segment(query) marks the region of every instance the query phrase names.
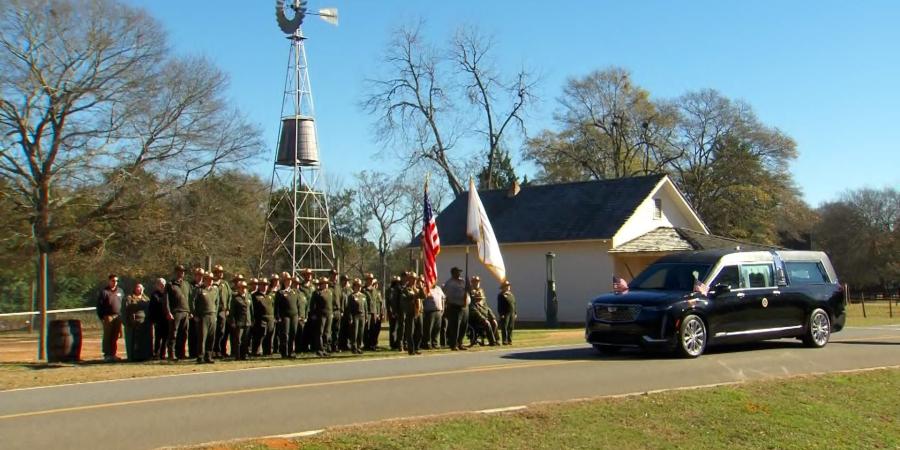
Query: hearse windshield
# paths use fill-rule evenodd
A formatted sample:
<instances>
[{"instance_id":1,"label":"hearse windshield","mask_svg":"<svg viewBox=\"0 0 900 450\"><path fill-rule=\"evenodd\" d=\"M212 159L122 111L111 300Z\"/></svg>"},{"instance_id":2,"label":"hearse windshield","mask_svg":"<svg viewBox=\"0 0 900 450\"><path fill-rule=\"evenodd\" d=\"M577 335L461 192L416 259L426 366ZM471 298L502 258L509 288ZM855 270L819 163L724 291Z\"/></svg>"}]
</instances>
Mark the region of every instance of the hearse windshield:
<instances>
[{"instance_id":1,"label":"hearse windshield","mask_svg":"<svg viewBox=\"0 0 900 450\"><path fill-rule=\"evenodd\" d=\"M657 263L650 266L642 272L629 283L629 289L634 290L665 290L688 291L693 290L695 280L703 280L707 275L711 266L706 264L688 263Z\"/></svg>"}]
</instances>

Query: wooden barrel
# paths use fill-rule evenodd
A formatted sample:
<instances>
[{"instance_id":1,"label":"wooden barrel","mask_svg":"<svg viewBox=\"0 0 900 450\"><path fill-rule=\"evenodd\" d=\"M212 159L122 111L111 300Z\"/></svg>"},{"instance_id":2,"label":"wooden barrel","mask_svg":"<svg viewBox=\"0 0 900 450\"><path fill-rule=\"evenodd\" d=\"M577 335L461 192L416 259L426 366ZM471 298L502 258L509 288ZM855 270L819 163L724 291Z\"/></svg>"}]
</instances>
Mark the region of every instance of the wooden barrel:
<instances>
[{"instance_id":1,"label":"wooden barrel","mask_svg":"<svg viewBox=\"0 0 900 450\"><path fill-rule=\"evenodd\" d=\"M54 320L49 322L47 344L47 354L48 362L75 362L79 361L82 347L82 333L81 322L78 320Z\"/></svg>"}]
</instances>

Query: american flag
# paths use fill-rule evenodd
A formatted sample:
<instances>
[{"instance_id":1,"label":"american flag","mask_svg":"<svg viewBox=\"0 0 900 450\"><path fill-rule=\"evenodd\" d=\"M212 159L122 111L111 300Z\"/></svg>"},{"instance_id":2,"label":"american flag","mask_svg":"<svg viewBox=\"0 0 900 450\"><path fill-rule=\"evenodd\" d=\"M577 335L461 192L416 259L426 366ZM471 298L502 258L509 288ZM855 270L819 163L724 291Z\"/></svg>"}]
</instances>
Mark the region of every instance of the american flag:
<instances>
[{"instance_id":1,"label":"american flag","mask_svg":"<svg viewBox=\"0 0 900 450\"><path fill-rule=\"evenodd\" d=\"M436 257L440 252L440 243L439 236L433 212L428 196L428 184L426 179L424 194L424 204L423 227L422 235L424 255L424 272L426 285L429 289L437 279Z\"/></svg>"}]
</instances>

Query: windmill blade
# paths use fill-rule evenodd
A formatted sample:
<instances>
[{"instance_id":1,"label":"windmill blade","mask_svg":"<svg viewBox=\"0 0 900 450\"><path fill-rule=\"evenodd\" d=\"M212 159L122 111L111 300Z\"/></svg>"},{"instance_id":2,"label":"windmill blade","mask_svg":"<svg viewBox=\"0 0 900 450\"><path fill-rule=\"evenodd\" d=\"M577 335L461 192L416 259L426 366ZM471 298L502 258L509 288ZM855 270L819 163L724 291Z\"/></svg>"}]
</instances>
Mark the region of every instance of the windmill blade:
<instances>
[{"instance_id":1,"label":"windmill blade","mask_svg":"<svg viewBox=\"0 0 900 450\"><path fill-rule=\"evenodd\" d=\"M326 22L332 25L338 26L339 22L338 15L338 8L323 8L318 10L318 15Z\"/></svg>"}]
</instances>

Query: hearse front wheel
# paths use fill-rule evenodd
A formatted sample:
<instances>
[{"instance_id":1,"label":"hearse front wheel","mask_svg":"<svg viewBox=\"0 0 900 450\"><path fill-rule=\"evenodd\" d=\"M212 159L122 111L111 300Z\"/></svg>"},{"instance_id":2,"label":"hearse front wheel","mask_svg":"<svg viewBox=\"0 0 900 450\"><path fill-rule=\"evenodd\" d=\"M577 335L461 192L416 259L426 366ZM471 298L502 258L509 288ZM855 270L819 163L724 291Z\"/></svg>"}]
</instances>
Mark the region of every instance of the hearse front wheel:
<instances>
[{"instance_id":1,"label":"hearse front wheel","mask_svg":"<svg viewBox=\"0 0 900 450\"><path fill-rule=\"evenodd\" d=\"M829 341L831 330L831 325L829 315L822 308L817 308L810 313L807 326L807 330L803 337L803 341L806 346L814 348L820 348L825 346Z\"/></svg>"},{"instance_id":2,"label":"hearse front wheel","mask_svg":"<svg viewBox=\"0 0 900 450\"><path fill-rule=\"evenodd\" d=\"M699 356L704 352L707 342L707 332L705 324L699 316L691 314L683 318L678 335L678 350L680 355L689 358L695 358Z\"/></svg>"}]
</instances>

